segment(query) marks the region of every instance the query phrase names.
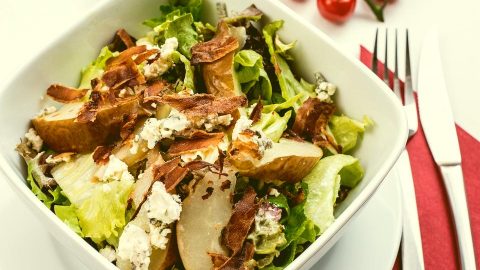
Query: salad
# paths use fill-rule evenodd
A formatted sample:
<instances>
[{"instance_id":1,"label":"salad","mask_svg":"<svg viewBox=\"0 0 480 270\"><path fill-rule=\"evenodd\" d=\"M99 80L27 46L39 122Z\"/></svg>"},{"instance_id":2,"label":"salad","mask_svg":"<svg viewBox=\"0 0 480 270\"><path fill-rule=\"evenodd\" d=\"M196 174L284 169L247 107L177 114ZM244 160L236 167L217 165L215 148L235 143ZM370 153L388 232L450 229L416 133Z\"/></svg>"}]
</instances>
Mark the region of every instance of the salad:
<instances>
[{"instance_id":1,"label":"salad","mask_svg":"<svg viewBox=\"0 0 480 270\"><path fill-rule=\"evenodd\" d=\"M27 183L34 194L70 228L120 269L283 269L333 224L335 208L362 179L364 172L359 160L351 155L371 121L367 118L359 122L338 112L333 98L337 88L319 73L314 73L315 81L310 83L297 75L293 68L295 60L291 51L297 42L285 43L279 34L284 22L280 20L264 23L262 11L253 6L231 16L224 14L215 26L201 20L202 2L198 0L179 0L160 7L161 16L143 22L151 29L145 36L135 38L123 29L118 30L109 44L102 48L97 58L82 70L79 84L75 87L52 83L45 94L55 101L55 106L46 107L33 118L31 127L16 148L27 164Z\"/></svg>"}]
</instances>

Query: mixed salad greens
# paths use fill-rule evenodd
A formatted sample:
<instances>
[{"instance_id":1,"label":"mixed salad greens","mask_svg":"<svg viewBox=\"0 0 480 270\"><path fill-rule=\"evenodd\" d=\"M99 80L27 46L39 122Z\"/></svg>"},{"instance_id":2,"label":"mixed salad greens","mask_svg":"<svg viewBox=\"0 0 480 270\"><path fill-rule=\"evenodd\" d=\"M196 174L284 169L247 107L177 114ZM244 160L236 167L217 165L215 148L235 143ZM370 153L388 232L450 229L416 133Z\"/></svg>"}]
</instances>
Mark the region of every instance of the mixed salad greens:
<instances>
[{"instance_id":1,"label":"mixed salad greens","mask_svg":"<svg viewBox=\"0 0 480 270\"><path fill-rule=\"evenodd\" d=\"M16 148L28 165L27 182L33 193L68 226L109 260L122 269L283 269L323 233L334 220L334 208L362 178L364 173L359 160L349 154L356 147L370 120L357 121L337 112L333 97L337 88L320 74L315 74L315 82L311 83L299 77L291 67L295 60L291 52L296 42L284 43L279 34L284 22L276 21L264 24L262 20L263 13L254 6L230 17L223 17L216 26L202 21L202 0L174 0L160 7L161 15L143 23L152 29L143 37L136 39L123 29L117 31L112 41L102 49L96 60L82 70L78 88L53 83L47 90L47 95L57 102L58 107L46 107L32 121L32 127Z\"/></svg>"}]
</instances>

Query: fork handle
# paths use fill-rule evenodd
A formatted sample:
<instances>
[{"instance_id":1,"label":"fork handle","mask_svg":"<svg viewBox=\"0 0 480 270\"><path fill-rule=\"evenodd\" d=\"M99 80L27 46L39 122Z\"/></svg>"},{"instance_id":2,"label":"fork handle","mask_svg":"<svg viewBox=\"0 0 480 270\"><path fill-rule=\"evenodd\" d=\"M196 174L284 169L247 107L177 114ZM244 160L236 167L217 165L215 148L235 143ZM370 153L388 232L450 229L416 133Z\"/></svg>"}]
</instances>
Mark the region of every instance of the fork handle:
<instances>
[{"instance_id":1,"label":"fork handle","mask_svg":"<svg viewBox=\"0 0 480 270\"><path fill-rule=\"evenodd\" d=\"M465 270L475 270L476 268L474 250L470 225L469 216L464 185L464 180L461 165L445 165L440 167L444 182L447 191L450 204L453 214L457 235L460 252L462 267Z\"/></svg>"}]
</instances>

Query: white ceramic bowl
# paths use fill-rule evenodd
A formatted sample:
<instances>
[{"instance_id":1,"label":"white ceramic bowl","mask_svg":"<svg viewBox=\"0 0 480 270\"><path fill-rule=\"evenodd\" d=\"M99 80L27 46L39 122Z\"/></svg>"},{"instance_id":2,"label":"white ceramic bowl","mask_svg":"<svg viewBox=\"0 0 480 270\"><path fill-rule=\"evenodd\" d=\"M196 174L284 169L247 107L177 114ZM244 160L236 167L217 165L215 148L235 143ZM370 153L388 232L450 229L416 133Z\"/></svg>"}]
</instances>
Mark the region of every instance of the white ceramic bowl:
<instances>
[{"instance_id":1,"label":"white ceramic bowl","mask_svg":"<svg viewBox=\"0 0 480 270\"><path fill-rule=\"evenodd\" d=\"M69 85L76 85L80 69L94 59L102 46L107 43L117 28L124 28L138 38L149 30L140 24L143 20L158 15L159 0L110 0L97 5L78 23L52 44L36 58L29 63L7 87L0 92L0 121L4 126L0 131L0 167L7 176L7 180L21 199L25 202L53 236L80 259L89 269L117 269L93 248L73 232L36 198L26 185L25 177L26 169L21 159L13 149L28 128L29 121L44 105L40 98L51 83L60 82ZM285 41L299 40L294 52L298 72L311 81L313 72L321 71L328 80L338 85L339 90L335 100L342 112L359 120L366 114L376 122L376 126L366 134L360 148L355 152L355 156L359 157L366 170L365 178L336 209L336 221L306 250L290 265L287 269L308 269L337 241L345 227L374 193L395 162L407 139L406 121L400 104L397 99L385 85L357 60L340 51L328 37L276 0L264 0L255 2L258 8L265 12L268 20L285 19L284 28L279 32ZM241 11L255 1L225 1L229 10ZM215 15L215 1L206 0L205 15L212 22L216 21Z\"/></svg>"}]
</instances>

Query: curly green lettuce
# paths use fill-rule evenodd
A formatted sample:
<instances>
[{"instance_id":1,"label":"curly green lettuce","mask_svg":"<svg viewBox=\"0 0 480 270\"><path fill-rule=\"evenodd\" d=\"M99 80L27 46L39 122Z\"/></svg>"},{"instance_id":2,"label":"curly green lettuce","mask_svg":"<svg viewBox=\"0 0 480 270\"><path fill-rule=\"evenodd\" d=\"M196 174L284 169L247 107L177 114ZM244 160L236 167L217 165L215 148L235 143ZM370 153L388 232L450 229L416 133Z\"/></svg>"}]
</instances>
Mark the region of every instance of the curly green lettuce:
<instances>
[{"instance_id":1,"label":"curly green lettuce","mask_svg":"<svg viewBox=\"0 0 480 270\"><path fill-rule=\"evenodd\" d=\"M257 100L260 98L266 102L264 103L271 103L272 89L271 83L263 65L263 56L252 50L241 50L234 56L234 69L236 73L236 77L241 86L243 93L245 93L250 100Z\"/></svg>"},{"instance_id":2,"label":"curly green lettuce","mask_svg":"<svg viewBox=\"0 0 480 270\"><path fill-rule=\"evenodd\" d=\"M283 25L284 21L280 20L266 25L263 29L263 33L264 39L268 47L269 52L271 56L271 62L275 68L275 73L278 79L279 84L282 96L284 100L288 100L298 95L302 95L293 105L294 109L298 109L307 98L316 96L314 91L315 86L302 79L300 81L296 79L284 57L288 54L287 50L291 49L294 45L294 43L288 45L276 42L277 44L281 44L279 49L274 40L279 38L277 32Z\"/></svg>"}]
</instances>

